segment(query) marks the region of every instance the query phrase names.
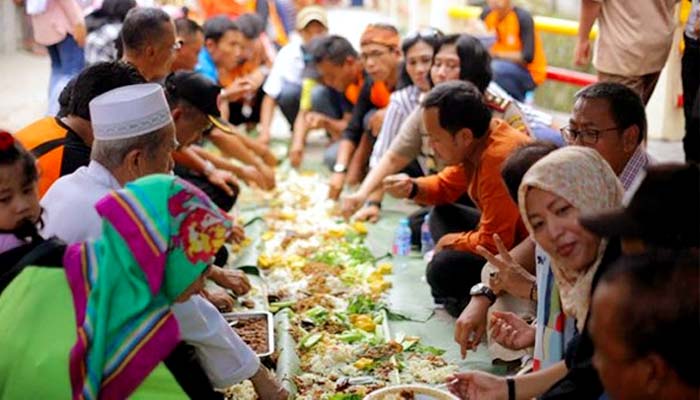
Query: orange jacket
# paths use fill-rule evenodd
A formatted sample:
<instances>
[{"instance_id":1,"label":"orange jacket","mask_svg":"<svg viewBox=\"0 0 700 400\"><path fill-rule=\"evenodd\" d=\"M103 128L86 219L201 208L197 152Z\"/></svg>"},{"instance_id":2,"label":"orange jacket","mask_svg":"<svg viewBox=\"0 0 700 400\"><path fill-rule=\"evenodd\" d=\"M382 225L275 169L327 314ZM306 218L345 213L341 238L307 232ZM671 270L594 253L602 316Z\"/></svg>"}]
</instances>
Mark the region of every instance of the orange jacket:
<instances>
[{"instance_id":1,"label":"orange jacket","mask_svg":"<svg viewBox=\"0 0 700 400\"><path fill-rule=\"evenodd\" d=\"M530 140L527 136L511 127L503 120L493 119L485 141L481 146L481 151L475 152L475 160L469 160L462 164L447 167L438 174L416 179L418 191L415 201L426 204L445 204L455 202L462 194L467 193L481 212L479 227L474 230L460 234L454 241L446 244L452 249L476 253L476 246L481 245L493 253L498 253L492 235L497 232L505 246L509 249L528 236L516 205L509 195L501 176L501 165L514 149Z\"/></svg>"}]
</instances>

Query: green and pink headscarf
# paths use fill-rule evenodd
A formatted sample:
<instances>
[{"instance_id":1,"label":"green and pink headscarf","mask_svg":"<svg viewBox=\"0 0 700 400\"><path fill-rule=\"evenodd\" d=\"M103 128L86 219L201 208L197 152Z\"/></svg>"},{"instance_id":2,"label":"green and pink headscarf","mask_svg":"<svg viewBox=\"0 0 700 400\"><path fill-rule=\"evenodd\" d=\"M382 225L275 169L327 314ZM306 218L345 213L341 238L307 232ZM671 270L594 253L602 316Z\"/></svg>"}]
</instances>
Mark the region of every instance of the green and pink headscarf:
<instances>
[{"instance_id":1,"label":"green and pink headscarf","mask_svg":"<svg viewBox=\"0 0 700 400\"><path fill-rule=\"evenodd\" d=\"M210 201L203 192L188 183L170 175L152 175L127 184L123 190L113 192L97 202L96 209L103 220L101 236L98 240L70 245L64 257L65 272L73 295L77 324L77 340L70 354L70 375L73 399L127 398L158 364L169 355L179 341L179 328L170 308L177 297L199 278L209 265L215 253L227 240L232 224L230 218Z\"/></svg>"}]
</instances>

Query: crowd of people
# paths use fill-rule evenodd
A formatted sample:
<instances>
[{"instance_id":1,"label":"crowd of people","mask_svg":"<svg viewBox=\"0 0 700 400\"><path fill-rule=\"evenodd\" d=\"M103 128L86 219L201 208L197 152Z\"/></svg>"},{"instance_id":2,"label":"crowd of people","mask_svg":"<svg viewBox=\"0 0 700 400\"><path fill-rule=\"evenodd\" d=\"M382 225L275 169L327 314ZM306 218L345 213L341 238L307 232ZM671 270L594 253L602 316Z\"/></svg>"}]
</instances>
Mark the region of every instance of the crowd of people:
<instances>
[{"instance_id":1,"label":"crowd of people","mask_svg":"<svg viewBox=\"0 0 700 400\"><path fill-rule=\"evenodd\" d=\"M683 65L686 163L662 164L647 153L646 105L670 48L673 0L643 2L636 15L622 1L583 0L576 62L587 62L590 54L589 30L597 18L601 30L595 58L600 81L577 91L567 126L557 127L552 117L524 100L544 80L545 55L530 13L506 0L489 0L480 18L496 35L496 41L428 28L402 35L394 25L374 23L363 28L358 50L343 36L333 35L324 7L304 4L294 10L294 30L281 1L260 1L247 7L202 0L203 21L173 16L159 7L139 7L135 0L107 0L85 19L76 0L27 1L38 42L49 46L51 60L50 114L11 134L0 131L0 346L0 398L100 398L149 397L182 392L192 398L223 398L217 390L250 379L261 399L283 399L290 395L220 315L234 304L226 290L243 295L252 287L243 272L228 268L225 243L243 241L244 233L228 214L238 199L241 183L268 191L275 187L277 158L270 147L277 108L290 126L288 157L292 168L303 166L308 132L322 129L329 139L323 157L330 174L328 199L337 200L344 218L375 222L381 217L383 196L412 200L419 208L409 216L413 245L420 245L421 224L426 220L436 246L425 268L434 304L456 318L454 337L463 357L486 341L492 359L532 369L529 373L503 377L472 370L451 376L448 389L464 399L645 398L698 399L700 382L694 368L700 333L700 205L698 51L700 8L694 0L686 29ZM208 279L225 289L204 289ZM659 28L636 29L650 22Z\"/></svg>"}]
</instances>

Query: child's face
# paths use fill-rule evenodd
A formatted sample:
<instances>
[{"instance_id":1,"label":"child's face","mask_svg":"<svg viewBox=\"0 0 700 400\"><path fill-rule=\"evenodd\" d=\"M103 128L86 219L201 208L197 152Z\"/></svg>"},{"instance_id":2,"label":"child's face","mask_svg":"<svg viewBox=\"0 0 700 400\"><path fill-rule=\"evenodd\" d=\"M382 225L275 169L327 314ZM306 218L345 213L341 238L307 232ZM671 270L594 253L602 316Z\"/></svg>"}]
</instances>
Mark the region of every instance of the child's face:
<instances>
[{"instance_id":1,"label":"child's face","mask_svg":"<svg viewBox=\"0 0 700 400\"><path fill-rule=\"evenodd\" d=\"M26 182L24 178L25 174L23 170L22 163L17 162L13 165L9 166L0 166L0 229L5 230L11 230L17 228L25 219L34 222L38 221L40 214L40 208L36 181Z\"/></svg>"}]
</instances>

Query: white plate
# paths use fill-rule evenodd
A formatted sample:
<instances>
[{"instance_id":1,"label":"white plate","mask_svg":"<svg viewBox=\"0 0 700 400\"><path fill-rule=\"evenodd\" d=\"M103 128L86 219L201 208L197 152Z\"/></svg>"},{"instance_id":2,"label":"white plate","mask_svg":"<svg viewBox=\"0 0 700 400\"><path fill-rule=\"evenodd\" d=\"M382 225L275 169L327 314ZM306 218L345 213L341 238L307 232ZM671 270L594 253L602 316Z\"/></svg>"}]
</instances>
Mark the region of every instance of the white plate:
<instances>
[{"instance_id":1,"label":"white plate","mask_svg":"<svg viewBox=\"0 0 700 400\"><path fill-rule=\"evenodd\" d=\"M411 384L409 385L399 385L387 387L377 390L367 395L363 400L379 400L383 399L385 395L392 394L399 394L403 391L408 390L413 392L416 400L460 400L458 398L448 392L440 390L424 385Z\"/></svg>"}]
</instances>

